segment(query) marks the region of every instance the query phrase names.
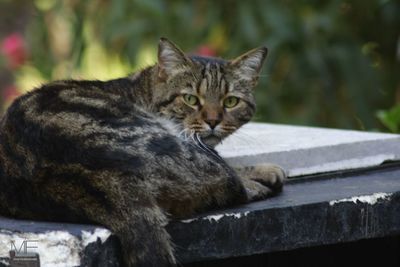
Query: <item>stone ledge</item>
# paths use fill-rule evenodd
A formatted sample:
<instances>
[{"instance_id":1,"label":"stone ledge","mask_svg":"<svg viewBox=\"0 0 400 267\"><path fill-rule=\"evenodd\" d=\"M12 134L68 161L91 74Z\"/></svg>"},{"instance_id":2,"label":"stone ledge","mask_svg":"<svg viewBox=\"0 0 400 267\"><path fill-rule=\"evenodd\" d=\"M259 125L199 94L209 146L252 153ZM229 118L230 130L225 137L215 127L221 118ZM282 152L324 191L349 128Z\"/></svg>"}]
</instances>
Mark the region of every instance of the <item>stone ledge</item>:
<instances>
[{"instance_id":1,"label":"stone ledge","mask_svg":"<svg viewBox=\"0 0 400 267\"><path fill-rule=\"evenodd\" d=\"M282 194L276 197L230 209L208 213L184 220L172 223L167 227L178 247L177 253L179 260L183 263L242 256L278 251L282 251L305 247L353 241L364 239L395 235L400 233L400 165L393 167L348 175L341 174L309 181L305 180L288 184Z\"/></svg>"},{"instance_id":2,"label":"stone ledge","mask_svg":"<svg viewBox=\"0 0 400 267\"><path fill-rule=\"evenodd\" d=\"M248 166L270 162L280 165L287 170L289 177L308 175L327 172L377 166L384 162L400 160L400 135L344 130L272 124L258 123L248 123L216 148L220 153L232 166Z\"/></svg>"},{"instance_id":3,"label":"stone ledge","mask_svg":"<svg viewBox=\"0 0 400 267\"><path fill-rule=\"evenodd\" d=\"M39 254L41 266L50 266L54 267L69 266L104 266L115 267L119 266L118 257L116 256L118 253L116 237L112 236L110 231L99 226L58 223L17 220L0 217L0 259L1 257L0 266L8 266L9 250L13 249L24 251L23 241L28 241L29 252L33 252ZM103 262L103 264L96 264L96 262Z\"/></svg>"}]
</instances>

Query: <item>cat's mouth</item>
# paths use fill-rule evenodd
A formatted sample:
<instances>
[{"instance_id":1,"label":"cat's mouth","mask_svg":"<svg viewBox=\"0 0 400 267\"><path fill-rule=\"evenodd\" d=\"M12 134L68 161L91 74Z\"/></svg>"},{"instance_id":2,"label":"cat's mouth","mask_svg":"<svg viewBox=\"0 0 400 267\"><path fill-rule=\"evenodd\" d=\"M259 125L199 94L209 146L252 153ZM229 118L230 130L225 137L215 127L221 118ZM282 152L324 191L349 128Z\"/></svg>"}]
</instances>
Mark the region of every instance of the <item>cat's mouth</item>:
<instances>
[{"instance_id":1,"label":"cat's mouth","mask_svg":"<svg viewBox=\"0 0 400 267\"><path fill-rule=\"evenodd\" d=\"M201 130L197 131L193 129L185 129L180 132L180 135L185 139L190 139L190 138L204 146L208 147L213 148L217 145L222 141L223 137L220 132L212 130L210 131L205 130Z\"/></svg>"},{"instance_id":2,"label":"cat's mouth","mask_svg":"<svg viewBox=\"0 0 400 267\"><path fill-rule=\"evenodd\" d=\"M217 144L221 142L221 138L217 136L213 135L209 135L209 136L202 138L203 142L209 146L214 148Z\"/></svg>"},{"instance_id":3,"label":"cat's mouth","mask_svg":"<svg viewBox=\"0 0 400 267\"><path fill-rule=\"evenodd\" d=\"M218 144L221 142L222 138L213 133L212 133L204 135L200 134L200 137L203 142L204 143L209 146L213 148Z\"/></svg>"}]
</instances>

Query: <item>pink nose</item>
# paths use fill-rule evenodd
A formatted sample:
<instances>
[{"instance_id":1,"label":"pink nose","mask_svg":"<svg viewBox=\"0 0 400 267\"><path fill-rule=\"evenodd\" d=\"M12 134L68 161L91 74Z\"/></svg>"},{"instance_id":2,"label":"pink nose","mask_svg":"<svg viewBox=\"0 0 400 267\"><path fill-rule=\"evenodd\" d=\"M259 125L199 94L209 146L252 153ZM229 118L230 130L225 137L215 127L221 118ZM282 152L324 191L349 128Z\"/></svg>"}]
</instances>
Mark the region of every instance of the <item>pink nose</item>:
<instances>
[{"instance_id":1,"label":"pink nose","mask_svg":"<svg viewBox=\"0 0 400 267\"><path fill-rule=\"evenodd\" d=\"M205 122L209 125L211 129L214 129L221 121L221 119L206 119Z\"/></svg>"},{"instance_id":2,"label":"pink nose","mask_svg":"<svg viewBox=\"0 0 400 267\"><path fill-rule=\"evenodd\" d=\"M205 109L202 114L204 121L209 125L211 129L214 129L222 120L222 112L220 112L214 109Z\"/></svg>"}]
</instances>

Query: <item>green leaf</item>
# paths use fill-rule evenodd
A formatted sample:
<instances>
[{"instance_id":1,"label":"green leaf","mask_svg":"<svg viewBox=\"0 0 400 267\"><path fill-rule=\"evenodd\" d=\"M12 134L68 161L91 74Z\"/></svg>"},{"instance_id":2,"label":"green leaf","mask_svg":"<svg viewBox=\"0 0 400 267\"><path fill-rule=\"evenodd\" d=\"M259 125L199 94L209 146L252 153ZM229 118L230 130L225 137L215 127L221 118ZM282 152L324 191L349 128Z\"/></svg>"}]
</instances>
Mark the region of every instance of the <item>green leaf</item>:
<instances>
[{"instance_id":1,"label":"green leaf","mask_svg":"<svg viewBox=\"0 0 400 267\"><path fill-rule=\"evenodd\" d=\"M399 132L400 126L400 105L395 106L389 110L382 110L378 111L376 115L381 122L383 124L392 132L396 133Z\"/></svg>"}]
</instances>

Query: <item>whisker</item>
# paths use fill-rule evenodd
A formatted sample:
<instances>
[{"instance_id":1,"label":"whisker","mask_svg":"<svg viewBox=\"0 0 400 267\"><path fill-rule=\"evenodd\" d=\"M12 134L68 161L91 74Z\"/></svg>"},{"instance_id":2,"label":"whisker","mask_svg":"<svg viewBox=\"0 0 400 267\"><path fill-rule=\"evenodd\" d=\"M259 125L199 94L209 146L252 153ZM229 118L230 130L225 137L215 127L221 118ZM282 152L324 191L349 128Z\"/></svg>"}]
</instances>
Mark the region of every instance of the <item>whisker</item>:
<instances>
[{"instance_id":1,"label":"whisker","mask_svg":"<svg viewBox=\"0 0 400 267\"><path fill-rule=\"evenodd\" d=\"M204 148L204 150L211 154L215 157L219 159L219 160L223 160L215 150L211 148L207 145L203 143L203 142L199 136L199 135L197 132L195 136L196 137L196 141L197 140L199 145L203 148Z\"/></svg>"},{"instance_id":2,"label":"whisker","mask_svg":"<svg viewBox=\"0 0 400 267\"><path fill-rule=\"evenodd\" d=\"M198 147L205 152L212 155L218 159L221 160L223 160L219 155L214 149L210 147L202 141L198 132L192 129L184 129L178 133L178 136L184 140L187 141L191 141Z\"/></svg>"},{"instance_id":3,"label":"whisker","mask_svg":"<svg viewBox=\"0 0 400 267\"><path fill-rule=\"evenodd\" d=\"M196 133L195 138L196 142L200 148L201 147L205 152L211 153L209 147L202 142L201 138L200 138L198 133Z\"/></svg>"},{"instance_id":4,"label":"whisker","mask_svg":"<svg viewBox=\"0 0 400 267\"><path fill-rule=\"evenodd\" d=\"M195 133L195 132L196 131L192 130L191 129L189 138L195 143L196 143L196 141L194 137Z\"/></svg>"},{"instance_id":5,"label":"whisker","mask_svg":"<svg viewBox=\"0 0 400 267\"><path fill-rule=\"evenodd\" d=\"M184 139L182 140L187 141L190 137L189 133L187 132L190 130L186 129L184 129L178 133L178 137Z\"/></svg>"},{"instance_id":6,"label":"whisker","mask_svg":"<svg viewBox=\"0 0 400 267\"><path fill-rule=\"evenodd\" d=\"M185 129L181 130L178 134L178 136L179 136L183 135L186 130L187 129Z\"/></svg>"},{"instance_id":7,"label":"whisker","mask_svg":"<svg viewBox=\"0 0 400 267\"><path fill-rule=\"evenodd\" d=\"M262 145L257 139L252 136L249 135L249 134L242 132L238 132L234 134L234 138L236 138L248 145L252 145L257 146Z\"/></svg>"},{"instance_id":8,"label":"whisker","mask_svg":"<svg viewBox=\"0 0 400 267\"><path fill-rule=\"evenodd\" d=\"M204 129L201 127L192 127L190 129L195 131L197 131L195 132L200 131Z\"/></svg>"}]
</instances>

